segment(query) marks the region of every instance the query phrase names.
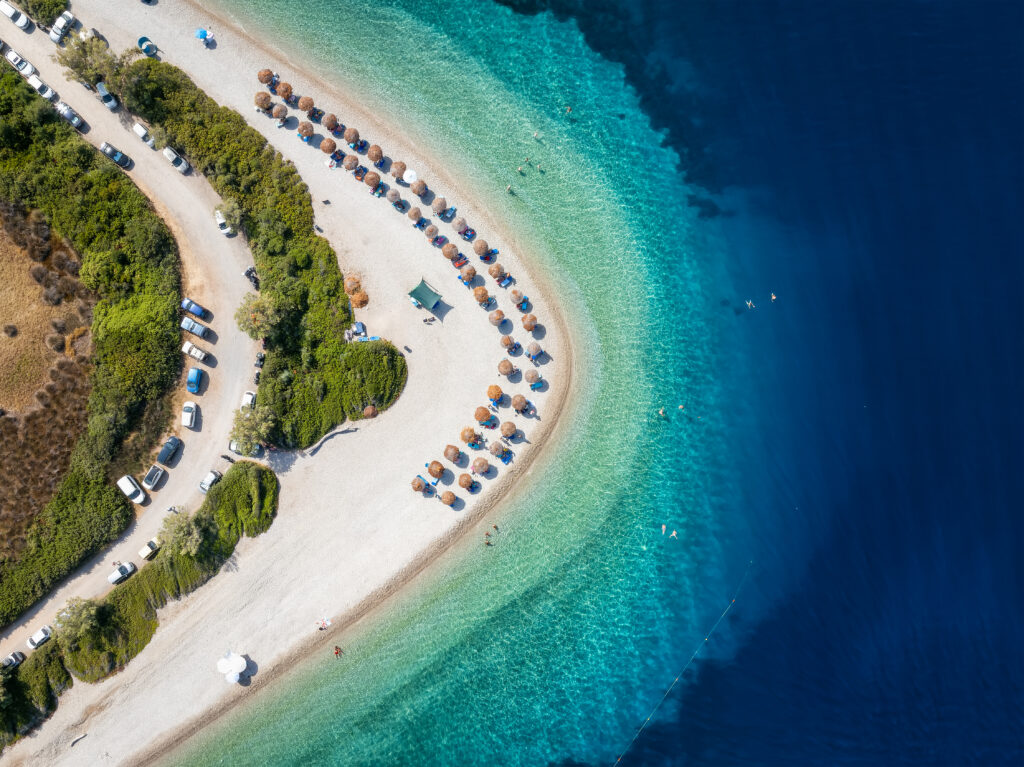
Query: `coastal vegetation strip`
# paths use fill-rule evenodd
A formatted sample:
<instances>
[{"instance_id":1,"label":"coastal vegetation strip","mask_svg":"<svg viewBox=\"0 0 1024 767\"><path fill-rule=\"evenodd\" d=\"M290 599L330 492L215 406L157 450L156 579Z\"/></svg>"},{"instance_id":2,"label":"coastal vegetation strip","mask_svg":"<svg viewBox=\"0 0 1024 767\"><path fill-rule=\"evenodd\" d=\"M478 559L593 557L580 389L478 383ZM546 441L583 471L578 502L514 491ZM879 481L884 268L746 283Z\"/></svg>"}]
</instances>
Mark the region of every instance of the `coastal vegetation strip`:
<instances>
[{"instance_id":1,"label":"coastal vegetation strip","mask_svg":"<svg viewBox=\"0 0 1024 767\"><path fill-rule=\"evenodd\" d=\"M272 470L252 462L241 461L233 465L210 490L201 508L192 516L182 512L167 516L161 536L161 546L153 560L126 582L116 587L103 601L72 599L60 614L53 641L36 650L13 672L0 674L0 747L6 746L55 710L58 696L73 683L72 677L94 683L121 669L148 644L158 625L156 609L193 591L212 577L232 554L241 536L255 537L269 528L277 512L279 484Z\"/></svg>"},{"instance_id":2,"label":"coastal vegetation strip","mask_svg":"<svg viewBox=\"0 0 1024 767\"><path fill-rule=\"evenodd\" d=\"M180 148L226 201L237 204L259 276L260 294L248 297L246 317L239 317L243 330L266 341L267 356L258 393L258 405L269 407L276 419L269 440L286 448L308 447L346 418L359 419L369 405L381 412L397 399L407 380L406 359L387 341L346 343L343 332L352 324L352 313L335 252L327 240L315 234L311 195L295 169L234 111L217 105L182 71L166 63L145 59L127 65L118 81L125 106L160 128L169 143Z\"/></svg>"},{"instance_id":3,"label":"coastal vegetation strip","mask_svg":"<svg viewBox=\"0 0 1024 767\"><path fill-rule=\"evenodd\" d=\"M72 452L70 465L51 500L27 532L27 544L17 557L0 561L0 626L9 623L81 562L118 536L132 518L131 506L112 483L111 471L130 432L146 419L145 414L177 380L181 366L177 317L180 298L178 256L172 235L134 183L85 142L9 68L0 73L0 197L41 211L56 233L68 240L81 256L80 280L97 298L92 317L93 352L87 426Z\"/></svg>"}]
</instances>

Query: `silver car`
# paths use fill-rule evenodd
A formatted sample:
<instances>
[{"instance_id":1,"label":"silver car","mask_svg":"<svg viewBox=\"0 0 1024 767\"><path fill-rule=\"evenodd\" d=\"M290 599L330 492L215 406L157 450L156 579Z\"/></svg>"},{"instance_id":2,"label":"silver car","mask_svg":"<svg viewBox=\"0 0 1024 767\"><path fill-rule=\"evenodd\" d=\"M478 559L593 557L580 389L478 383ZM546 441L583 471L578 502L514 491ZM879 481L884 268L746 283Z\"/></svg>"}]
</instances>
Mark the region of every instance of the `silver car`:
<instances>
[{"instance_id":1,"label":"silver car","mask_svg":"<svg viewBox=\"0 0 1024 767\"><path fill-rule=\"evenodd\" d=\"M187 174L190 169L189 163L170 147L166 147L162 150L165 157L180 174Z\"/></svg>"},{"instance_id":2,"label":"silver car","mask_svg":"<svg viewBox=\"0 0 1024 767\"><path fill-rule=\"evenodd\" d=\"M24 77L27 78L35 73L35 68L28 61L23 59L14 49L9 48L5 55L6 60Z\"/></svg>"}]
</instances>

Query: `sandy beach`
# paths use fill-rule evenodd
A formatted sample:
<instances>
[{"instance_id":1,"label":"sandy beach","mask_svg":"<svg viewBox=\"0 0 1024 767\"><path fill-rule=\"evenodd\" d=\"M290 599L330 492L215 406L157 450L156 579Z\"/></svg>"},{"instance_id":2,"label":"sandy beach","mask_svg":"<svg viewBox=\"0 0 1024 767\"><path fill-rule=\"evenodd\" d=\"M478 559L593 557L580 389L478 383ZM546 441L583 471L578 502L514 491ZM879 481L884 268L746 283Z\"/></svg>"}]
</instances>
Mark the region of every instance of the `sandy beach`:
<instances>
[{"instance_id":1,"label":"sandy beach","mask_svg":"<svg viewBox=\"0 0 1024 767\"><path fill-rule=\"evenodd\" d=\"M370 333L390 340L407 355L410 380L398 403L376 419L344 424L308 451L276 455L270 460L282 483L280 513L268 533L241 541L231 562L204 588L159 612L160 626L151 644L120 673L97 685L78 683L62 697L56 715L0 757L3 763L61 765L147 763L232 707L246 702L311 651L327 654L345 630L407 584L437 556L459 542L487 554L472 530L512 488L522 486L530 465L548 444L572 386L572 332L522 242L473 202L471 184L452 173L453 162L403 138L401 126L376 124L367 109L346 101L344 94L300 63L287 60L208 11L178 0L162 0L155 7L129 1L75 0L73 10L84 26L97 28L117 51L133 46L140 35L158 32L162 58L183 69L215 100L238 111L297 167L312 196L318 224L337 252L343 273L359 275L370 298L369 307L355 312ZM257 69L273 68L296 89L382 147L386 156L405 161L500 253L498 259L516 279L515 287L527 294L543 327L533 336L522 329L519 310L486 273L486 267L464 247L500 308L514 323L511 335L524 345L537 339L548 354L539 370L550 385L544 392L530 392L519 375L510 382L497 374L501 335L456 277L456 271L408 220L343 170L326 168L324 155L252 108ZM516 416L506 400L497 417L516 422L526 439L513 445L515 461L490 472L476 495L459 488L455 480L464 469L442 459L445 444L460 444L459 433L495 382L509 395L524 393L537 407L537 417ZM437 488L454 490L459 499L454 508L412 492L409 481L435 458L449 469ZM213 665L227 647L249 656L260 668L249 687L226 686ZM406 295L422 278L439 290L446 305L437 322L428 325ZM73 107L94 98L79 86L63 79L52 60L34 62ZM192 37L199 25L216 30L217 48L207 50ZM112 139L137 154L144 150L127 128ZM167 189L142 185L159 206ZM447 238L456 236L451 226L430 217ZM316 630L323 616L334 621L331 631ZM521 355L512 361L523 371L533 366ZM429 211L402 186L402 197Z\"/></svg>"}]
</instances>

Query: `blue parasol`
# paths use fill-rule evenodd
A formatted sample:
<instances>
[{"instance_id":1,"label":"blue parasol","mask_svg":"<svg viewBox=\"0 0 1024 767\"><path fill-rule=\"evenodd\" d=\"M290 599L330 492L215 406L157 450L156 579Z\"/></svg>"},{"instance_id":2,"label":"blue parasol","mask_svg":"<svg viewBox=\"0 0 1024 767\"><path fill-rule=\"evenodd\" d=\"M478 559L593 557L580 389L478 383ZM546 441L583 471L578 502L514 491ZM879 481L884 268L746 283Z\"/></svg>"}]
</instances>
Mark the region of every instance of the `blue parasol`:
<instances>
[{"instance_id":1,"label":"blue parasol","mask_svg":"<svg viewBox=\"0 0 1024 767\"><path fill-rule=\"evenodd\" d=\"M200 28L195 31L195 37L201 40L205 40L208 35L208 30Z\"/></svg>"}]
</instances>

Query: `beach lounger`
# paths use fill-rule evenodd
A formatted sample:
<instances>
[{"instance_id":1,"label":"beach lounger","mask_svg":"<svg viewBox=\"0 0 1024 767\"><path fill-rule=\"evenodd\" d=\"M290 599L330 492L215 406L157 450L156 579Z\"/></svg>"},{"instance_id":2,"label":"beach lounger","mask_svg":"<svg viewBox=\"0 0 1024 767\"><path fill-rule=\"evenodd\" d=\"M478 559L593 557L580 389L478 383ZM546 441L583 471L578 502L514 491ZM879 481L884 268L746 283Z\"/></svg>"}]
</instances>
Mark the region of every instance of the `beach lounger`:
<instances>
[{"instance_id":1,"label":"beach lounger","mask_svg":"<svg viewBox=\"0 0 1024 767\"><path fill-rule=\"evenodd\" d=\"M365 139L361 139L356 143L349 145L358 152L361 153L365 152L369 146L367 141Z\"/></svg>"},{"instance_id":2,"label":"beach lounger","mask_svg":"<svg viewBox=\"0 0 1024 767\"><path fill-rule=\"evenodd\" d=\"M475 238L476 234L475 229L468 228L463 230L461 234L462 238L467 241L471 241Z\"/></svg>"},{"instance_id":3,"label":"beach lounger","mask_svg":"<svg viewBox=\"0 0 1024 767\"><path fill-rule=\"evenodd\" d=\"M415 228L422 230L426 228L428 221L426 218L421 217L414 225Z\"/></svg>"},{"instance_id":4,"label":"beach lounger","mask_svg":"<svg viewBox=\"0 0 1024 767\"><path fill-rule=\"evenodd\" d=\"M471 287L471 282L473 281L469 281L465 280L461 274L462 273L457 273L457 278L463 285L467 287Z\"/></svg>"},{"instance_id":5,"label":"beach lounger","mask_svg":"<svg viewBox=\"0 0 1024 767\"><path fill-rule=\"evenodd\" d=\"M516 305L518 309L525 312L529 302L529 298L524 295L523 299L520 303Z\"/></svg>"},{"instance_id":6,"label":"beach lounger","mask_svg":"<svg viewBox=\"0 0 1024 767\"><path fill-rule=\"evenodd\" d=\"M356 169L354 173L355 180L362 181L368 171L367 167L359 165Z\"/></svg>"},{"instance_id":7,"label":"beach lounger","mask_svg":"<svg viewBox=\"0 0 1024 767\"><path fill-rule=\"evenodd\" d=\"M446 221L451 220L455 215L457 211L456 207L449 207L440 215L441 219Z\"/></svg>"},{"instance_id":8,"label":"beach lounger","mask_svg":"<svg viewBox=\"0 0 1024 767\"><path fill-rule=\"evenodd\" d=\"M324 115L325 114L323 110L314 107L308 115L309 119L313 122L319 123Z\"/></svg>"},{"instance_id":9,"label":"beach lounger","mask_svg":"<svg viewBox=\"0 0 1024 767\"><path fill-rule=\"evenodd\" d=\"M499 457L503 464L509 464L513 456L511 451L506 449L502 453Z\"/></svg>"},{"instance_id":10,"label":"beach lounger","mask_svg":"<svg viewBox=\"0 0 1024 767\"><path fill-rule=\"evenodd\" d=\"M382 197L385 191L385 184L381 180L377 185L372 191L373 196L378 197Z\"/></svg>"},{"instance_id":11,"label":"beach lounger","mask_svg":"<svg viewBox=\"0 0 1024 767\"><path fill-rule=\"evenodd\" d=\"M491 248L485 255L489 257L493 257L499 254L499 250L496 248Z\"/></svg>"},{"instance_id":12,"label":"beach lounger","mask_svg":"<svg viewBox=\"0 0 1024 767\"><path fill-rule=\"evenodd\" d=\"M398 200L392 204L394 208L400 212L405 212L406 206L406 202L403 200Z\"/></svg>"},{"instance_id":13,"label":"beach lounger","mask_svg":"<svg viewBox=\"0 0 1024 767\"><path fill-rule=\"evenodd\" d=\"M508 354L511 355L517 354L523 348L519 342L514 342L512 346L508 348Z\"/></svg>"},{"instance_id":14,"label":"beach lounger","mask_svg":"<svg viewBox=\"0 0 1024 767\"><path fill-rule=\"evenodd\" d=\"M330 131L334 137L342 137L345 129L345 126L339 123Z\"/></svg>"},{"instance_id":15,"label":"beach lounger","mask_svg":"<svg viewBox=\"0 0 1024 767\"><path fill-rule=\"evenodd\" d=\"M468 260L463 254L459 253L455 259L453 259L452 263L455 268L460 268L468 263Z\"/></svg>"},{"instance_id":16,"label":"beach lounger","mask_svg":"<svg viewBox=\"0 0 1024 767\"><path fill-rule=\"evenodd\" d=\"M432 244L437 247L443 247L448 241L446 237L442 235L439 235L433 239Z\"/></svg>"},{"instance_id":17,"label":"beach lounger","mask_svg":"<svg viewBox=\"0 0 1024 767\"><path fill-rule=\"evenodd\" d=\"M341 162L345 156L343 152L339 150L335 150L330 156L333 161L337 162Z\"/></svg>"},{"instance_id":18,"label":"beach lounger","mask_svg":"<svg viewBox=\"0 0 1024 767\"><path fill-rule=\"evenodd\" d=\"M504 278L498 282L499 286L503 288L508 287L514 281L511 275L506 274Z\"/></svg>"},{"instance_id":19,"label":"beach lounger","mask_svg":"<svg viewBox=\"0 0 1024 767\"><path fill-rule=\"evenodd\" d=\"M539 380L530 385L530 389L535 391L541 389L544 384L543 380Z\"/></svg>"},{"instance_id":20,"label":"beach lounger","mask_svg":"<svg viewBox=\"0 0 1024 767\"><path fill-rule=\"evenodd\" d=\"M385 160L383 156L382 158L374 163L374 166L379 169L382 169L385 164Z\"/></svg>"},{"instance_id":21,"label":"beach lounger","mask_svg":"<svg viewBox=\"0 0 1024 767\"><path fill-rule=\"evenodd\" d=\"M480 255L478 259L485 263L489 263L493 261L494 257L488 253L489 254Z\"/></svg>"}]
</instances>

